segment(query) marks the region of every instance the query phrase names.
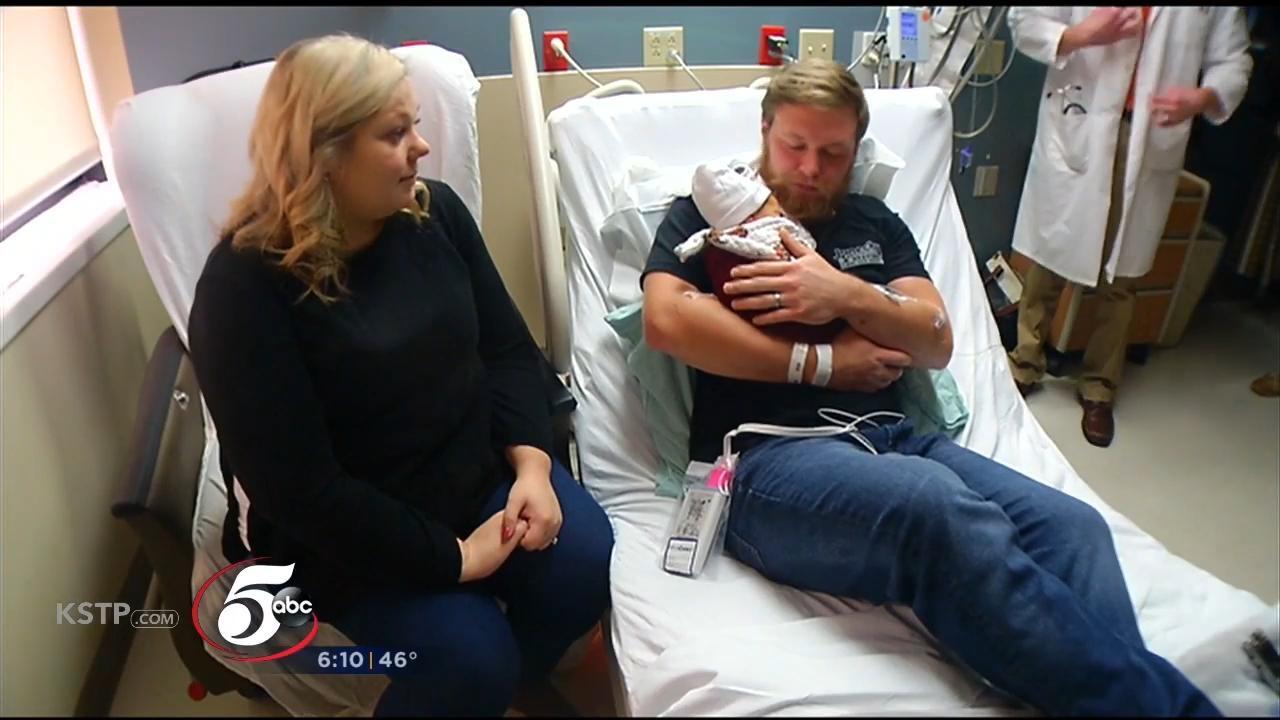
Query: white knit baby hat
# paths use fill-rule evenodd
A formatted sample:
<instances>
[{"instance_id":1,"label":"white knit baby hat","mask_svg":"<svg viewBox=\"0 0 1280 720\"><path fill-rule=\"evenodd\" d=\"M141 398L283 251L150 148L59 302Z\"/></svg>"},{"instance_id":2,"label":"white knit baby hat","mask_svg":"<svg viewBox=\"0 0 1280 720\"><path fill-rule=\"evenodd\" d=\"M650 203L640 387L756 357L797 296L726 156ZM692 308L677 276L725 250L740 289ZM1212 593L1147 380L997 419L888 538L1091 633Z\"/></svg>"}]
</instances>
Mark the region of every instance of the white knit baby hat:
<instances>
[{"instance_id":1,"label":"white knit baby hat","mask_svg":"<svg viewBox=\"0 0 1280 720\"><path fill-rule=\"evenodd\" d=\"M772 192L761 180L753 169L745 165L719 165L703 164L695 170L692 181L692 198L700 213L713 229L722 230L742 224L768 200Z\"/></svg>"}]
</instances>

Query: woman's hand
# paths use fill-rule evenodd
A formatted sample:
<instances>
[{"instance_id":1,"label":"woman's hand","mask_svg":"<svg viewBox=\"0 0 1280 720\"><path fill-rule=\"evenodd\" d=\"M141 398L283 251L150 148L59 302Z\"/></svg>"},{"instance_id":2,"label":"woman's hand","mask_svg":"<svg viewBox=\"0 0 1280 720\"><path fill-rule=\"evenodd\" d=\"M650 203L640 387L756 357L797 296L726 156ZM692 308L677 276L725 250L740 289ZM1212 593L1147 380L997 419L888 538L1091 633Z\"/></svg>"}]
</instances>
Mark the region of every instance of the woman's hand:
<instances>
[{"instance_id":1,"label":"woman's hand","mask_svg":"<svg viewBox=\"0 0 1280 720\"><path fill-rule=\"evenodd\" d=\"M549 472L535 472L520 473L512 487L504 513L503 538L508 538L507 531L515 531L521 522L527 523L528 530L524 535L519 545L528 551L543 550L555 542L563 520L560 506L551 483Z\"/></svg>"},{"instance_id":2,"label":"woman's hand","mask_svg":"<svg viewBox=\"0 0 1280 720\"><path fill-rule=\"evenodd\" d=\"M465 541L458 540L462 559L459 582L463 583L486 578L500 567L524 538L528 530L528 523L523 520L515 522L510 538L503 533L504 513L500 511L495 513L471 533Z\"/></svg>"}]
</instances>

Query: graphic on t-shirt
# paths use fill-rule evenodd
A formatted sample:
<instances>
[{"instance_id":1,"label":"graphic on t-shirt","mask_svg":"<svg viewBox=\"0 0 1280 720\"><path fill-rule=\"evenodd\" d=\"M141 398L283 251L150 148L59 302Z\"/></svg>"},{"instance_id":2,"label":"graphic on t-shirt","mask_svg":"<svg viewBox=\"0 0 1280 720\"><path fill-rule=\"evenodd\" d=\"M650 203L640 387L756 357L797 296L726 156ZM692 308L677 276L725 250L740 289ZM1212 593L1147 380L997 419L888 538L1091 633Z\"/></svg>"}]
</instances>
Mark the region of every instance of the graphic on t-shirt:
<instances>
[{"instance_id":1,"label":"graphic on t-shirt","mask_svg":"<svg viewBox=\"0 0 1280 720\"><path fill-rule=\"evenodd\" d=\"M869 265L884 265L884 259L881 247L878 243L872 240L868 240L862 244L853 248L845 247L834 249L834 257L841 270L847 270L854 267Z\"/></svg>"}]
</instances>

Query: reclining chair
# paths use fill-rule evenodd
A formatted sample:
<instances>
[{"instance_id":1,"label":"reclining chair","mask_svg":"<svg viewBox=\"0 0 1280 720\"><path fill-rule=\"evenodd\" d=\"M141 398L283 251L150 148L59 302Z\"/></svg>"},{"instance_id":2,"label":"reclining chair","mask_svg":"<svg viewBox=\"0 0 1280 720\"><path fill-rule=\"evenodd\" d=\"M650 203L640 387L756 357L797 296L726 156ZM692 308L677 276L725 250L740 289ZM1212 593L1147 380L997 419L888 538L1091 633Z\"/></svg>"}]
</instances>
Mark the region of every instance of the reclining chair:
<instances>
[{"instance_id":1,"label":"reclining chair","mask_svg":"<svg viewBox=\"0 0 1280 720\"><path fill-rule=\"evenodd\" d=\"M204 491L224 493L220 479L212 477L218 466L217 443L186 348L187 321L197 280L232 200L249 181L248 136L260 94L274 62L261 62L193 76L184 84L150 90L125 101L117 108L111 135L119 183L141 255L173 324L158 339L148 363L135 419L127 470L111 512L132 526L156 575L163 606L187 613L193 605L193 575L201 542L217 544L220 530L202 532L201 524L221 523L221 517L196 518ZM480 87L464 57L438 47L418 45L393 50L407 63L424 114L421 129L434 151L419 162L419 175L448 181L479 221L481 206L475 99ZM193 680L188 692L193 699L234 690L248 697L262 697L262 689L208 654L189 618L170 631L173 644ZM553 419L556 457L569 468L569 416L577 403L547 362L544 375Z\"/></svg>"}]
</instances>

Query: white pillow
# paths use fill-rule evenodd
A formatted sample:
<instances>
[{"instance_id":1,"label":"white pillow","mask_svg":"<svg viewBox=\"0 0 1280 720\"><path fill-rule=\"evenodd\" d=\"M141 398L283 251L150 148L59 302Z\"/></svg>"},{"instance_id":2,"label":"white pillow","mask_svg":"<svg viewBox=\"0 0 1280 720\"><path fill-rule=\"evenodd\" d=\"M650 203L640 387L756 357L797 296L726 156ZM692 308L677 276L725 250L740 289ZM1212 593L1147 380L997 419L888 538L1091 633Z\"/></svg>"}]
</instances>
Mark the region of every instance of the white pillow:
<instances>
[{"instance_id":1,"label":"white pillow","mask_svg":"<svg viewBox=\"0 0 1280 720\"><path fill-rule=\"evenodd\" d=\"M882 201L886 199L896 173L905 167L905 161L884 144L880 142L868 132L860 143L850 184L850 191L874 197Z\"/></svg>"},{"instance_id":2,"label":"white pillow","mask_svg":"<svg viewBox=\"0 0 1280 720\"><path fill-rule=\"evenodd\" d=\"M660 168L648 157L634 156L628 159L626 170L613 190L613 209L600 228L601 239L614 258L611 275L607 280L610 311L639 300L642 294L639 284L639 277L647 260L657 229L674 199L691 194L692 177L697 164ZM898 171L905 167L905 161L868 132L861 140L850 181L850 192L864 194L884 200ZM720 163L736 161L754 164L758 161L758 153L748 152L720 159Z\"/></svg>"}]
</instances>

